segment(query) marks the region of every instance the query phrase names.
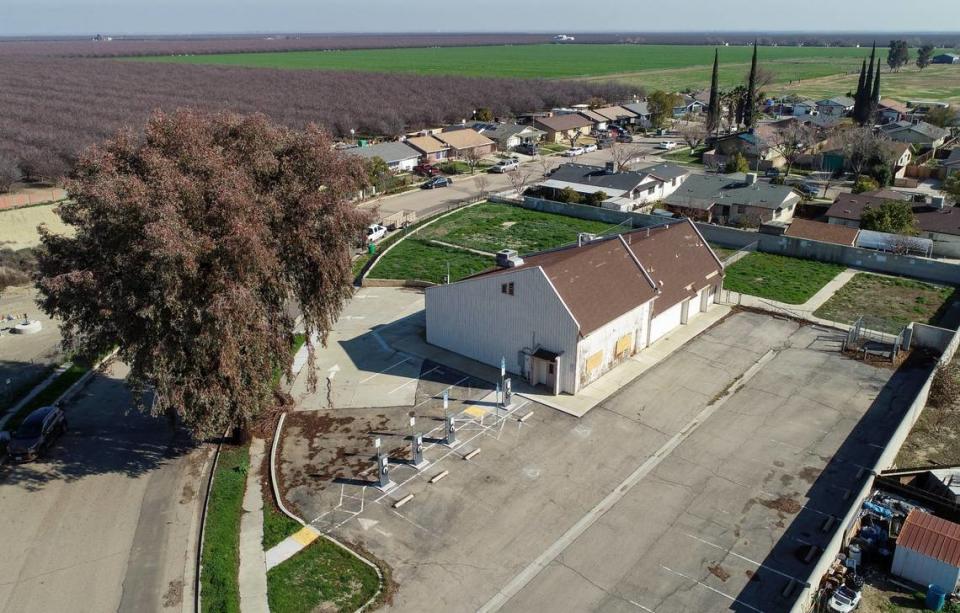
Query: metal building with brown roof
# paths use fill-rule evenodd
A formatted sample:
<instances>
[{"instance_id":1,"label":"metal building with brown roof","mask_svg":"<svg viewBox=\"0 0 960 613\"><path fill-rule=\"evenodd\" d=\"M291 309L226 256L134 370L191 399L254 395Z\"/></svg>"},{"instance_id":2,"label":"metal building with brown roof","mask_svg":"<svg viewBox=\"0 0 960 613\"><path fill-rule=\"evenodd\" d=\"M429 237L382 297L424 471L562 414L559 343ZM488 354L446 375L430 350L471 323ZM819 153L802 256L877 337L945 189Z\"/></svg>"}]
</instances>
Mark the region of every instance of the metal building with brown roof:
<instances>
[{"instance_id":1,"label":"metal building with brown roof","mask_svg":"<svg viewBox=\"0 0 960 613\"><path fill-rule=\"evenodd\" d=\"M583 237L576 245L514 258L505 266L449 284L426 289L427 342L496 367L505 359L508 370L536 385L545 385L555 393L575 393L626 358L711 308L723 280L723 266L691 221L683 221L602 238Z\"/></svg>"},{"instance_id":2,"label":"metal building with brown roof","mask_svg":"<svg viewBox=\"0 0 960 613\"><path fill-rule=\"evenodd\" d=\"M924 586L935 584L949 594L954 591L960 579L960 525L914 508L907 517L898 536L891 570L894 574Z\"/></svg>"}]
</instances>

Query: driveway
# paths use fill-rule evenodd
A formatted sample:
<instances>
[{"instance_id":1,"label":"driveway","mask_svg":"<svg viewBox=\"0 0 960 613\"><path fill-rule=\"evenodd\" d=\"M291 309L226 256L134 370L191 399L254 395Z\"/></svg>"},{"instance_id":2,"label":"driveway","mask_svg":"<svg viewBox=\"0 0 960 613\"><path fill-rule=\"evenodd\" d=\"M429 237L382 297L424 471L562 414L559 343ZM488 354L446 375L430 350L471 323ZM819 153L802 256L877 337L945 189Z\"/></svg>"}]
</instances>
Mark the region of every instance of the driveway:
<instances>
[{"instance_id":1,"label":"driveway","mask_svg":"<svg viewBox=\"0 0 960 613\"><path fill-rule=\"evenodd\" d=\"M0 527L0 611L12 613L63 611L191 611L199 502L203 491L203 472L209 451L204 447L190 449L181 436L175 436L166 421L145 416L132 407L132 399L123 381L128 369L117 363L95 379L66 409L70 430L42 460L35 463L0 468L0 506L4 515Z\"/></svg>"},{"instance_id":2,"label":"driveway","mask_svg":"<svg viewBox=\"0 0 960 613\"><path fill-rule=\"evenodd\" d=\"M409 468L398 488L385 495L363 484L362 468L370 465L369 448L338 449L357 462L343 461L335 483L323 478L324 466L294 466L295 458L285 454L286 471L311 475L297 491L298 504L315 517L319 528L362 546L391 565L398 587L392 610L497 611L787 611L793 601L780 595L790 579L804 581L811 567L800 555L810 545L823 546L832 535L820 529L826 517L845 512L844 494L862 483L861 466L871 466L930 368L925 364L892 370L849 359L837 352L837 331L741 311L706 331L578 420L532 403L520 412L533 415L474 431L471 441L452 451L438 444L424 454L431 466L418 474ZM348 417L338 426L336 412L322 412L300 424L312 447L325 450L338 432L365 435L370 427ZM391 505L410 493L415 496L398 510ZM433 485L428 481L444 469L450 474ZM483 452L467 461L463 457L478 447Z\"/></svg>"}]
</instances>

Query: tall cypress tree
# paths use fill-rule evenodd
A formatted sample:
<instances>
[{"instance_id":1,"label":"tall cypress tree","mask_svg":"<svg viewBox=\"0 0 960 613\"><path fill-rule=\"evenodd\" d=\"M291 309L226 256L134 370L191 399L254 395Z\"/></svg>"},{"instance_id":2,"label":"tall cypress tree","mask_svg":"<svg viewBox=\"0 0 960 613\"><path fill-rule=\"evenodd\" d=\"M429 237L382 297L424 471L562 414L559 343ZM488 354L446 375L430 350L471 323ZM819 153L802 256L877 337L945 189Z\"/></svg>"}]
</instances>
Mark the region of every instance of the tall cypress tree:
<instances>
[{"instance_id":1,"label":"tall cypress tree","mask_svg":"<svg viewBox=\"0 0 960 613\"><path fill-rule=\"evenodd\" d=\"M853 117L858 121L860 116L861 118L864 98L864 90L866 82L866 58L864 58L862 62L862 66L857 89L854 98L855 105L854 103Z\"/></svg>"},{"instance_id":2,"label":"tall cypress tree","mask_svg":"<svg viewBox=\"0 0 960 613\"><path fill-rule=\"evenodd\" d=\"M865 125L869 121L871 100L872 93L871 88L871 83L874 70L874 64L876 60L876 44L874 40L863 89L861 96L859 114L855 116L855 120L861 125Z\"/></svg>"},{"instance_id":3,"label":"tall cypress tree","mask_svg":"<svg viewBox=\"0 0 960 613\"><path fill-rule=\"evenodd\" d=\"M751 68L749 75L748 85L744 109L744 121L747 126L751 128L755 126L757 117L756 108L756 81L757 59L757 41L755 40L752 59Z\"/></svg>"},{"instance_id":4,"label":"tall cypress tree","mask_svg":"<svg viewBox=\"0 0 960 613\"><path fill-rule=\"evenodd\" d=\"M873 85L870 102L868 109L868 122L872 124L875 123L880 101L880 63L878 60L876 68L876 72Z\"/></svg>"},{"instance_id":5,"label":"tall cypress tree","mask_svg":"<svg viewBox=\"0 0 960 613\"><path fill-rule=\"evenodd\" d=\"M711 86L709 101L709 109L707 119L707 130L708 134L712 134L718 129L720 121L720 102L718 78L718 68L719 54L718 49L715 49L715 61L713 67Z\"/></svg>"}]
</instances>

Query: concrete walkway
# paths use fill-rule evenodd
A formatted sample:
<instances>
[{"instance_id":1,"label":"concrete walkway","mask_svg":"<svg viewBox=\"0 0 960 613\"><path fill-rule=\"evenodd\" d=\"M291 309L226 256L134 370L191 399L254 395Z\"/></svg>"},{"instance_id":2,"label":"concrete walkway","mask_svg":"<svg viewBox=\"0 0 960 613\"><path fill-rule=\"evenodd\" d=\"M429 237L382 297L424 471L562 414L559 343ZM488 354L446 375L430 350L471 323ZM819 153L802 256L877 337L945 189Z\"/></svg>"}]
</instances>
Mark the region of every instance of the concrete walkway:
<instances>
[{"instance_id":1,"label":"concrete walkway","mask_svg":"<svg viewBox=\"0 0 960 613\"><path fill-rule=\"evenodd\" d=\"M282 541L265 553L266 569L269 570L288 559L310 544L320 536L320 532L311 526L307 525L297 532Z\"/></svg>"},{"instance_id":2,"label":"concrete walkway","mask_svg":"<svg viewBox=\"0 0 960 613\"><path fill-rule=\"evenodd\" d=\"M797 305L784 303L773 300L742 294L739 304L749 307L787 314L798 318L829 325L836 325L832 322L815 317L814 312L819 308L856 275L861 271L848 268L840 273L803 304Z\"/></svg>"},{"instance_id":3,"label":"concrete walkway","mask_svg":"<svg viewBox=\"0 0 960 613\"><path fill-rule=\"evenodd\" d=\"M250 462L242 508L244 512L241 518L239 552L240 556L239 571L239 586L241 611L260 612L269 610L267 596L266 563L262 544L263 534L263 506L260 471L264 455L265 444L263 439L254 438L250 445Z\"/></svg>"}]
</instances>

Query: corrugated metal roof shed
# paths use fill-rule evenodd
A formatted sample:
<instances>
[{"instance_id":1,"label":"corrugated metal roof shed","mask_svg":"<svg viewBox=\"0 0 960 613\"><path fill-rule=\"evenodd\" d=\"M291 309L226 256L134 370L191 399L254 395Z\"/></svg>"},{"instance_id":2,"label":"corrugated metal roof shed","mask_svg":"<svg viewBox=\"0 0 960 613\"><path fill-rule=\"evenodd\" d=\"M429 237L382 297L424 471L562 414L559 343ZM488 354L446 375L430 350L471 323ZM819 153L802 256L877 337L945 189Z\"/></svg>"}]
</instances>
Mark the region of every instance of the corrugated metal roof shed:
<instances>
[{"instance_id":1,"label":"corrugated metal roof shed","mask_svg":"<svg viewBox=\"0 0 960 613\"><path fill-rule=\"evenodd\" d=\"M905 547L927 556L949 564L955 567L960 567L960 525L934 516L914 508L908 516L897 539L897 547Z\"/></svg>"}]
</instances>

